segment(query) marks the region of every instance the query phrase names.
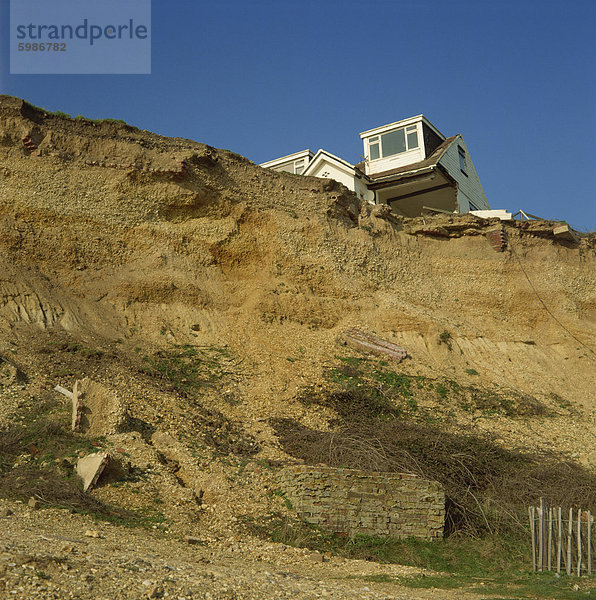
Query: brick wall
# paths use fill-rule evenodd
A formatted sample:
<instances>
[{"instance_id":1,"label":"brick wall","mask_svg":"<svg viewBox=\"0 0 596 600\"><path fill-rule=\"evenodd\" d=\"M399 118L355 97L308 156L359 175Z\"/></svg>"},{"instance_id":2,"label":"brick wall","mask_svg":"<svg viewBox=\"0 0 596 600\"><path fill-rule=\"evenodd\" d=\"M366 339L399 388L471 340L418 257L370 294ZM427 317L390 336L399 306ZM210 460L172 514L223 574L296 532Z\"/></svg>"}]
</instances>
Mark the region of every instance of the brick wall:
<instances>
[{"instance_id":1,"label":"brick wall","mask_svg":"<svg viewBox=\"0 0 596 600\"><path fill-rule=\"evenodd\" d=\"M445 517L445 496L441 485L436 482L422 479L414 475L362 471L350 469L322 467L296 466L283 469L278 476L278 484L299 515L308 522L333 531L350 535L361 534L399 538L414 537L429 539L442 537Z\"/></svg>"}]
</instances>

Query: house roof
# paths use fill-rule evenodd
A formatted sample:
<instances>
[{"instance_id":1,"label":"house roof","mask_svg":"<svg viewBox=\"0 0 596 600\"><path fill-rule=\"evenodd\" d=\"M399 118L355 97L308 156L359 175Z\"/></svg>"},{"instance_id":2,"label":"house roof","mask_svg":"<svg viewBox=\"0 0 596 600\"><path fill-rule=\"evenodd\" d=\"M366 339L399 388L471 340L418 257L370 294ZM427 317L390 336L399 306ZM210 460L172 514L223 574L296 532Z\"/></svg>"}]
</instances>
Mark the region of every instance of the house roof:
<instances>
[{"instance_id":1,"label":"house roof","mask_svg":"<svg viewBox=\"0 0 596 600\"><path fill-rule=\"evenodd\" d=\"M308 157L310 161L314 155L310 149L306 149L304 150L281 157L262 163L258 166L265 167L270 167L289 162L293 160L297 160Z\"/></svg>"},{"instance_id":2,"label":"house roof","mask_svg":"<svg viewBox=\"0 0 596 600\"><path fill-rule=\"evenodd\" d=\"M446 139L434 150L430 156L423 160L382 172L373 174L369 174L369 178L375 183L387 178L387 179L411 174L418 171L425 170L431 170L435 167L450 145L459 137L459 134Z\"/></svg>"},{"instance_id":3,"label":"house roof","mask_svg":"<svg viewBox=\"0 0 596 600\"><path fill-rule=\"evenodd\" d=\"M425 124L443 139L445 139L445 136L422 114L405 119L378 127L359 133L362 139L390 131L399 127L403 127L414 124L421 121Z\"/></svg>"},{"instance_id":4,"label":"house roof","mask_svg":"<svg viewBox=\"0 0 596 600\"><path fill-rule=\"evenodd\" d=\"M355 167L346 161L334 155L329 152L322 149L319 149L315 155L311 160L306 170L307 170L320 158L324 158L331 159L331 162L335 162L339 164L345 168L351 170Z\"/></svg>"},{"instance_id":5,"label":"house roof","mask_svg":"<svg viewBox=\"0 0 596 600\"><path fill-rule=\"evenodd\" d=\"M367 175L365 175L363 168L363 164L353 165L350 163L323 149L319 149L307 167L304 172L305 176L309 174L321 160L327 160L328 162L335 163L337 166L342 167L346 171L350 173L355 173L357 177L362 178L369 179Z\"/></svg>"}]
</instances>

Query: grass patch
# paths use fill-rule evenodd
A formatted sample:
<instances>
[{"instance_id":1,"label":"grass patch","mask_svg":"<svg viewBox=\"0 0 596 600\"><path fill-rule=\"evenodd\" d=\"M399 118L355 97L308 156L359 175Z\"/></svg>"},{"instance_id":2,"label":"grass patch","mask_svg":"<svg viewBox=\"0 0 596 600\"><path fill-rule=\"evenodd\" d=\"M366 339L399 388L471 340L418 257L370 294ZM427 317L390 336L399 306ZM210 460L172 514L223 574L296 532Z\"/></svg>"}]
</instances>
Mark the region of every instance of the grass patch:
<instances>
[{"instance_id":1,"label":"grass patch","mask_svg":"<svg viewBox=\"0 0 596 600\"><path fill-rule=\"evenodd\" d=\"M251 456L259 451L259 446L253 438L243 432L220 412L202 400L203 396L217 391L219 399L230 405L240 404L242 399L232 394L221 394L221 389L226 385L233 375L234 358L227 348L212 346L174 345L169 348L144 356L140 372L158 380L160 389L167 383L170 391L176 392L179 397L180 408L191 427L192 435L188 441L192 444L198 437L221 455L233 454L243 456Z\"/></svg>"},{"instance_id":2,"label":"grass patch","mask_svg":"<svg viewBox=\"0 0 596 600\"><path fill-rule=\"evenodd\" d=\"M445 331L441 332L438 337L439 344L443 344L447 345L448 349L451 350L452 348L452 336L449 332L445 330Z\"/></svg>"},{"instance_id":3,"label":"grass patch","mask_svg":"<svg viewBox=\"0 0 596 600\"><path fill-rule=\"evenodd\" d=\"M395 577L385 574L349 577L377 583L391 583L412 588L464 589L481 594L485 598L495 600L499 597L510 600L517 599L555 598L563 600L575 600L589 597L587 593L593 580L569 578L565 575L558 578L552 573L532 573L528 571L530 560L530 549L527 540L506 536L488 536L481 538L454 536L441 540L428 541L411 538L403 540L357 535L353 538L329 532L299 520L285 517L279 513L272 513L265 517L255 518L247 514L240 518L242 526L246 532L259 538L323 553L329 552L347 558L413 566L435 572L415 577ZM573 586L579 583L581 590L574 590Z\"/></svg>"},{"instance_id":4,"label":"grass patch","mask_svg":"<svg viewBox=\"0 0 596 600\"><path fill-rule=\"evenodd\" d=\"M328 552L348 558L376 561L382 563L407 565L445 573L467 576L495 576L527 567L530 551L528 544L520 544L517 538L491 536L480 539L460 536L430 541L413 538L402 539L357 535L353 537L332 533L300 520L285 517L279 513L273 513L263 517L255 518L247 514L241 518L242 526L250 535L295 547L302 547L323 553Z\"/></svg>"},{"instance_id":5,"label":"grass patch","mask_svg":"<svg viewBox=\"0 0 596 600\"><path fill-rule=\"evenodd\" d=\"M538 415L547 416L551 414L546 406L531 396L511 391L506 392L463 385L452 379L443 378L434 380L418 375L413 375L393 370L386 362L354 357L342 357L339 364L327 369L325 376L330 385L327 391L305 389L300 397L304 403L325 405L341 414L344 406L348 405L350 415L355 410L359 414L384 418L388 416L407 416L422 422L434 421L451 418L449 411L458 407L469 412L480 411L487 416L501 415L513 418ZM437 402L437 408L420 410L422 400ZM445 407L448 399L451 408Z\"/></svg>"},{"instance_id":6,"label":"grass patch","mask_svg":"<svg viewBox=\"0 0 596 600\"><path fill-rule=\"evenodd\" d=\"M70 413L66 406L54 400L42 401L23 416L22 422L0 429L0 497L24 501L31 497L37 498L43 506L67 508L79 513L90 514L96 518L130 526L152 525L155 517L109 505L84 492L81 481L74 472L73 465L80 452L97 452L100 439L91 440L70 432L69 423Z\"/></svg>"},{"instance_id":7,"label":"grass patch","mask_svg":"<svg viewBox=\"0 0 596 600\"><path fill-rule=\"evenodd\" d=\"M533 573L518 571L501 573L497 576L486 575L473 577L468 575L435 575L410 578L400 578L394 581L400 585L412 588L426 588L453 589L464 588L469 592L479 593L487 600L534 600L538 598L564 600L576 600L590 598L590 584L580 580L580 586L577 578L572 578L564 575L559 578L553 573ZM575 585L579 585L579 589L574 589Z\"/></svg>"},{"instance_id":8,"label":"grass patch","mask_svg":"<svg viewBox=\"0 0 596 600\"><path fill-rule=\"evenodd\" d=\"M143 357L144 363L141 372L168 381L174 390L189 395L194 395L205 389L213 389L224 380L229 373L227 367L231 362L231 356L228 349L214 346L202 347L191 345L174 345L169 348Z\"/></svg>"}]
</instances>

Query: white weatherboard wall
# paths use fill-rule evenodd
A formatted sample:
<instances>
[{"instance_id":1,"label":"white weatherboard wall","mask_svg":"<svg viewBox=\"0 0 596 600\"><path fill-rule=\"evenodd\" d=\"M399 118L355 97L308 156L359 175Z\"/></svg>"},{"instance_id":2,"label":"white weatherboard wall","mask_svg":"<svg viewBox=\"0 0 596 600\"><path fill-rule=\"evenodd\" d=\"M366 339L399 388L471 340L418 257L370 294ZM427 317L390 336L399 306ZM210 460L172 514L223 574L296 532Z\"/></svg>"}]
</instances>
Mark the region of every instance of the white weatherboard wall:
<instances>
[{"instance_id":1,"label":"white weatherboard wall","mask_svg":"<svg viewBox=\"0 0 596 600\"><path fill-rule=\"evenodd\" d=\"M457 136L455 140L451 143L437 164L441 164L456 181L458 186L458 204L460 213L464 213L470 210L469 201L473 202L478 209L490 209L489 205L481 184L476 172L466 145L461 136ZM461 171L459 159L458 145L465 151L466 159L466 167L467 176Z\"/></svg>"},{"instance_id":2,"label":"white weatherboard wall","mask_svg":"<svg viewBox=\"0 0 596 600\"><path fill-rule=\"evenodd\" d=\"M369 157L370 153L368 143L368 139L394 130L403 128L407 125L412 125L416 124L417 130L419 147L408 151L374 160L368 160L366 164L366 174L371 175L418 162L424 159L424 144L423 139L422 120L415 123L405 123L400 125L386 130L381 129L381 134L372 132L367 134L363 139L365 156Z\"/></svg>"},{"instance_id":3,"label":"white weatherboard wall","mask_svg":"<svg viewBox=\"0 0 596 600\"><path fill-rule=\"evenodd\" d=\"M367 164L366 174L373 175L404 166L418 162L424 159L423 150L421 147L413 150L408 151L388 157L369 161Z\"/></svg>"}]
</instances>

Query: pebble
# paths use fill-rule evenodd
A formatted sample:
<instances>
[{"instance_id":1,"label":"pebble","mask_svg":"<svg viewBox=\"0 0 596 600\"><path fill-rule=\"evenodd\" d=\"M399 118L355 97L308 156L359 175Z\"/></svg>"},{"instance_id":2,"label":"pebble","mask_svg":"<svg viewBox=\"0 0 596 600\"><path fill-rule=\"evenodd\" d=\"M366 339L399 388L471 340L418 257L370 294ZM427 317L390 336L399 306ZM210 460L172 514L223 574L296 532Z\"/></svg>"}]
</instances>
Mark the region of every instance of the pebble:
<instances>
[{"instance_id":1,"label":"pebble","mask_svg":"<svg viewBox=\"0 0 596 600\"><path fill-rule=\"evenodd\" d=\"M101 537L100 533L98 531L94 530L86 530L84 534L86 537L99 538Z\"/></svg>"}]
</instances>

